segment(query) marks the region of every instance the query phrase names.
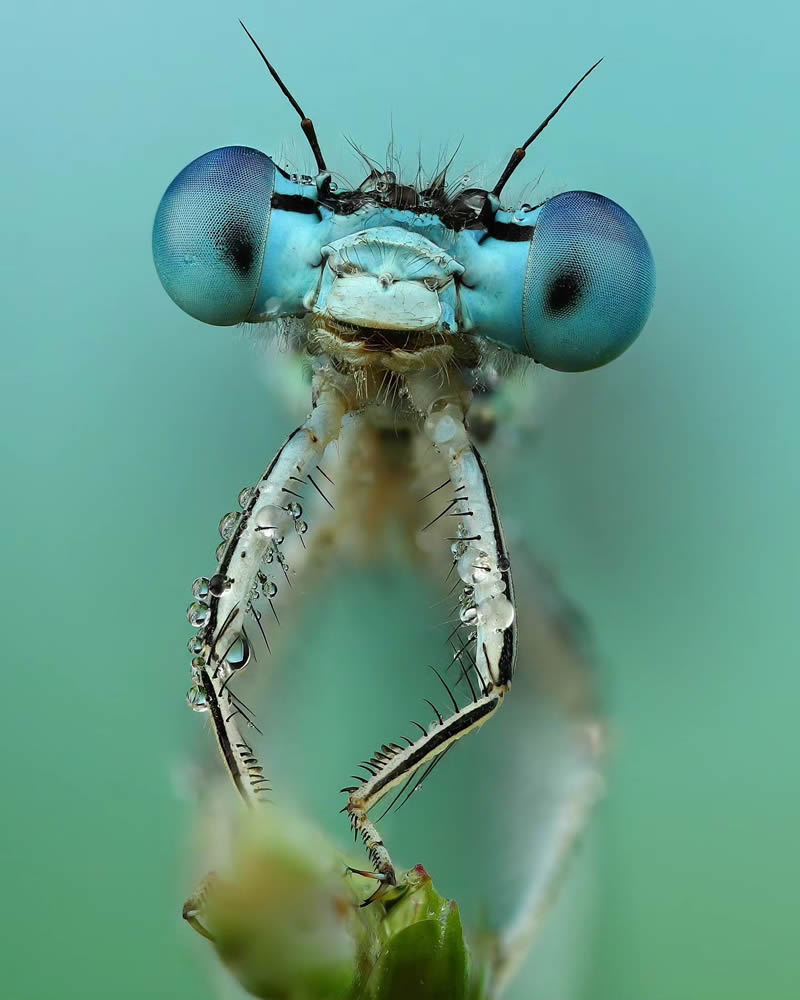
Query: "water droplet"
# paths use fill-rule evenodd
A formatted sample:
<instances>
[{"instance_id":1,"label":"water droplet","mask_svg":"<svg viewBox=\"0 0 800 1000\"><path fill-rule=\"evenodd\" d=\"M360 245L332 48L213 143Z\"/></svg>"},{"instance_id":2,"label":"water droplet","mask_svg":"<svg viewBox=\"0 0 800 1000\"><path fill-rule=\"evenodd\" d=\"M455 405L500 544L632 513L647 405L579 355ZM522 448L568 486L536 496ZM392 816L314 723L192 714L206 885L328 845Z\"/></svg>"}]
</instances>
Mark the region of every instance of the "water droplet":
<instances>
[{"instance_id":1,"label":"water droplet","mask_svg":"<svg viewBox=\"0 0 800 1000\"><path fill-rule=\"evenodd\" d=\"M205 669L207 665L205 659L201 656L194 656L191 662L193 672L192 677L197 683L197 678L195 673Z\"/></svg>"},{"instance_id":2,"label":"water droplet","mask_svg":"<svg viewBox=\"0 0 800 1000\"><path fill-rule=\"evenodd\" d=\"M267 504L257 510L254 520L257 531L271 538L278 540L286 526L290 521L290 516L286 510L275 505Z\"/></svg>"},{"instance_id":3,"label":"water droplet","mask_svg":"<svg viewBox=\"0 0 800 1000\"><path fill-rule=\"evenodd\" d=\"M192 591L193 596L204 601L207 597L209 592L209 579L204 577L199 577L193 582Z\"/></svg>"},{"instance_id":4,"label":"water droplet","mask_svg":"<svg viewBox=\"0 0 800 1000\"><path fill-rule=\"evenodd\" d=\"M262 582L262 592L265 597L273 598L277 595L278 588L275 582L269 577L265 576Z\"/></svg>"},{"instance_id":5,"label":"water droplet","mask_svg":"<svg viewBox=\"0 0 800 1000\"><path fill-rule=\"evenodd\" d=\"M507 629L514 620L514 608L512 604L503 594L491 597L480 604L480 616L488 627L500 631Z\"/></svg>"},{"instance_id":6,"label":"water droplet","mask_svg":"<svg viewBox=\"0 0 800 1000\"><path fill-rule=\"evenodd\" d=\"M211 595L219 597L230 585L230 581L221 574L214 574L208 582L208 589Z\"/></svg>"},{"instance_id":7,"label":"water droplet","mask_svg":"<svg viewBox=\"0 0 800 1000\"><path fill-rule=\"evenodd\" d=\"M219 532L221 537L226 541L231 538L238 524L240 516L239 512L229 512L222 517L219 523Z\"/></svg>"},{"instance_id":8,"label":"water droplet","mask_svg":"<svg viewBox=\"0 0 800 1000\"><path fill-rule=\"evenodd\" d=\"M243 669L249 661L251 653L249 643L244 635L240 634L228 649L225 655L225 662L231 670L236 670Z\"/></svg>"},{"instance_id":9,"label":"water droplet","mask_svg":"<svg viewBox=\"0 0 800 1000\"><path fill-rule=\"evenodd\" d=\"M273 562L274 556L273 550L270 546L264 554L263 561L268 564Z\"/></svg>"},{"instance_id":10,"label":"water droplet","mask_svg":"<svg viewBox=\"0 0 800 1000\"><path fill-rule=\"evenodd\" d=\"M306 533L308 529L308 524L304 521L300 520L296 522L296 529L298 533L302 535L302 534Z\"/></svg>"},{"instance_id":11,"label":"water droplet","mask_svg":"<svg viewBox=\"0 0 800 1000\"><path fill-rule=\"evenodd\" d=\"M194 711L201 712L208 711L208 702L205 690L202 685L192 685L188 691L186 697L188 706Z\"/></svg>"},{"instance_id":12,"label":"water droplet","mask_svg":"<svg viewBox=\"0 0 800 1000\"><path fill-rule=\"evenodd\" d=\"M453 554L453 560L457 562L462 557L469 547L468 543L461 540L468 534L466 524L460 520L456 526L456 534L459 540L450 546L450 550Z\"/></svg>"},{"instance_id":13,"label":"water droplet","mask_svg":"<svg viewBox=\"0 0 800 1000\"><path fill-rule=\"evenodd\" d=\"M303 512L300 504L293 501L287 505L286 509L291 515L295 520L301 517Z\"/></svg>"},{"instance_id":14,"label":"water droplet","mask_svg":"<svg viewBox=\"0 0 800 1000\"><path fill-rule=\"evenodd\" d=\"M472 604L463 608L460 613L460 619L463 624L473 624L477 622L478 618L478 614L477 609Z\"/></svg>"},{"instance_id":15,"label":"water droplet","mask_svg":"<svg viewBox=\"0 0 800 1000\"><path fill-rule=\"evenodd\" d=\"M426 424L426 430L435 444L440 445L446 444L454 439L460 430L461 425L450 414L436 414L431 416Z\"/></svg>"},{"instance_id":16,"label":"water droplet","mask_svg":"<svg viewBox=\"0 0 800 1000\"><path fill-rule=\"evenodd\" d=\"M255 487L248 486L241 490L238 496L238 503L244 510L248 507L258 491Z\"/></svg>"},{"instance_id":17,"label":"water droplet","mask_svg":"<svg viewBox=\"0 0 800 1000\"><path fill-rule=\"evenodd\" d=\"M466 552L468 547L468 543L462 540L459 540L452 543L450 547L451 552L455 561L459 560Z\"/></svg>"},{"instance_id":18,"label":"water droplet","mask_svg":"<svg viewBox=\"0 0 800 1000\"><path fill-rule=\"evenodd\" d=\"M463 545L463 553L458 560L456 570L459 576L464 583L471 583L475 582L472 578L473 569L478 553L471 543L464 541L456 544Z\"/></svg>"},{"instance_id":19,"label":"water droplet","mask_svg":"<svg viewBox=\"0 0 800 1000\"><path fill-rule=\"evenodd\" d=\"M215 557L218 563L221 563L224 554L228 544L224 541L217 546L215 553Z\"/></svg>"},{"instance_id":20,"label":"water droplet","mask_svg":"<svg viewBox=\"0 0 800 1000\"><path fill-rule=\"evenodd\" d=\"M209 616L209 606L203 602L199 601L195 601L187 608L187 618L190 624L195 627L202 627L208 622Z\"/></svg>"},{"instance_id":21,"label":"water droplet","mask_svg":"<svg viewBox=\"0 0 800 1000\"><path fill-rule=\"evenodd\" d=\"M204 648L205 642L203 635L199 633L189 638L187 645L188 650L192 656L196 656L200 654Z\"/></svg>"},{"instance_id":22,"label":"water droplet","mask_svg":"<svg viewBox=\"0 0 800 1000\"><path fill-rule=\"evenodd\" d=\"M491 576L491 567L488 560L488 554L484 552L480 552L471 567L470 576L472 583L477 584L485 582Z\"/></svg>"},{"instance_id":23,"label":"water droplet","mask_svg":"<svg viewBox=\"0 0 800 1000\"><path fill-rule=\"evenodd\" d=\"M507 556L503 555L500 555L497 562L498 568L501 572L507 571L510 567L510 562Z\"/></svg>"}]
</instances>

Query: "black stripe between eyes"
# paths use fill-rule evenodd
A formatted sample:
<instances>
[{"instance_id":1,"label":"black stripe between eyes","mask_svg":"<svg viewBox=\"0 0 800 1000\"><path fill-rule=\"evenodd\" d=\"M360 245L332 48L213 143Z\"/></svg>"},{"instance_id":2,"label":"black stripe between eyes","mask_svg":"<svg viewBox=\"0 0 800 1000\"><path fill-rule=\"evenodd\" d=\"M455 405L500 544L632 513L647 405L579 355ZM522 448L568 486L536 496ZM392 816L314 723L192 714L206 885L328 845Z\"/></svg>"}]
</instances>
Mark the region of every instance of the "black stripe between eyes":
<instances>
[{"instance_id":1,"label":"black stripe between eyes","mask_svg":"<svg viewBox=\"0 0 800 1000\"><path fill-rule=\"evenodd\" d=\"M488 230L488 235L496 239L509 242L521 242L530 240L535 229L535 226L526 226L496 221L492 221Z\"/></svg>"},{"instance_id":2,"label":"black stripe between eyes","mask_svg":"<svg viewBox=\"0 0 800 1000\"><path fill-rule=\"evenodd\" d=\"M271 205L273 209L288 211L303 214L315 214L319 215L318 203L313 199L300 195L289 195L282 193L273 193L271 200Z\"/></svg>"}]
</instances>

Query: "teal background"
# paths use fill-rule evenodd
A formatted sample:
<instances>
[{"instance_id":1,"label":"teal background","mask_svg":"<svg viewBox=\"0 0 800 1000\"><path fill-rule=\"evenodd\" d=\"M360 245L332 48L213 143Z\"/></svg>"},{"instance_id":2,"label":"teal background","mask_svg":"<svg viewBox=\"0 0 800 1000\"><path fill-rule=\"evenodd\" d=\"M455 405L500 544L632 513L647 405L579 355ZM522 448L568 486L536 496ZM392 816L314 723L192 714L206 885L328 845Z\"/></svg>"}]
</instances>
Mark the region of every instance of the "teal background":
<instances>
[{"instance_id":1,"label":"teal background","mask_svg":"<svg viewBox=\"0 0 800 1000\"><path fill-rule=\"evenodd\" d=\"M789 3L737 8L721 3L508 3L303 4L217 3L55 4L6 5L0 17L4 192L2 218L4 573L2 905L0 913L3 995L15 1000L213 996L203 951L177 918L186 889L188 807L175 792L182 762L201 744L199 723L182 705L187 679L184 611L191 579L209 567L218 517L261 470L289 427L279 402L265 396L258 352L239 333L203 327L177 311L157 283L148 248L153 213L165 185L193 156L221 144L246 143L309 165L296 122L235 22L242 15L314 117L326 155L357 179L361 173L343 135L381 157L392 128L412 167L462 143L459 166L485 165L488 178L590 63L603 54L603 65L537 143L506 192L522 196L544 167L544 189L593 188L624 204L648 234L660 282L653 317L639 344L609 368L570 380L535 451L496 486L593 621L606 668L617 737L610 792L592 836L594 930L559 960L580 969L580 996L619 1000L797 997L798 769L797 519L798 495L797 13ZM331 649L373 669L378 632L353 651L348 605L381 615L413 598L411 582L391 572L323 606ZM317 734L326 757L339 758L347 704ZM466 794L441 773L424 796ZM423 798L408 819L424 825ZM315 744L300 747L314 772Z\"/></svg>"}]
</instances>

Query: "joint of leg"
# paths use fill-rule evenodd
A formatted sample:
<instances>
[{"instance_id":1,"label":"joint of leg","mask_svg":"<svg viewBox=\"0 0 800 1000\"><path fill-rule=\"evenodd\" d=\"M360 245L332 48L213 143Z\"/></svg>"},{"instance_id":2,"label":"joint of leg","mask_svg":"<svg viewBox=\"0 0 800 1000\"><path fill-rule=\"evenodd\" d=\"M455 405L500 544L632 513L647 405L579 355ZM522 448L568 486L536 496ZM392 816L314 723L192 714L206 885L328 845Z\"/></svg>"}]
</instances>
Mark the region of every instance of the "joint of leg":
<instances>
[{"instance_id":1,"label":"joint of leg","mask_svg":"<svg viewBox=\"0 0 800 1000\"><path fill-rule=\"evenodd\" d=\"M366 811L364 807L364 799L357 796L354 792L349 794L346 809L348 813L360 819L366 818Z\"/></svg>"}]
</instances>

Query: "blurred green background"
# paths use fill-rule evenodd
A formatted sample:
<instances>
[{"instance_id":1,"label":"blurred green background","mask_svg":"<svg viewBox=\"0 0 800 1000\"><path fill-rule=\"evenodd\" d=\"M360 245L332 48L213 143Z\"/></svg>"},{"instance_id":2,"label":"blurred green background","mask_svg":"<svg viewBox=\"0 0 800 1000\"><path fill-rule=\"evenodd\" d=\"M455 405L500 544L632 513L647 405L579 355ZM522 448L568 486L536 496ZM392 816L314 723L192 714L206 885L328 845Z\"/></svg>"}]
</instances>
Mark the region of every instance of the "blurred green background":
<instances>
[{"instance_id":1,"label":"blurred green background","mask_svg":"<svg viewBox=\"0 0 800 1000\"><path fill-rule=\"evenodd\" d=\"M5 548L2 878L2 994L11 999L213 997L209 968L177 914L186 892L188 807L178 794L181 770L208 733L182 704L187 681L185 608L192 578L209 569L218 517L260 472L290 426L279 403L265 392L260 355L240 333L204 327L177 311L158 284L150 258L150 226L162 189L191 158L220 144L247 143L306 167L309 159L294 118L235 22L243 16L313 116L327 157L356 179L361 174L344 135L380 157L393 130L412 167L463 141L458 164L494 172L576 78L601 54L606 61L536 145L506 193L521 195L544 167L543 189L587 188L619 200L639 222L653 246L660 282L653 318L637 346L608 369L570 379L535 451L496 487L593 622L606 670L617 738L610 790L581 863L592 887L590 928L573 948L557 939L537 953L579 972L573 991L585 999L794 998L798 993L798 646L795 633L798 565L798 152L796 7L769 1L753 8L684 0L659 8L635 2L378 4L145 2L117 6L34 2L6 6L0 16L3 103L2 378ZM323 603L321 650L352 672L350 691L374 669L379 633L352 642L352 623L386 615L415 596L403 573L386 570ZM350 744L368 750L373 734L351 733L345 701L313 741L296 749L308 762L308 799L334 813L330 785L314 784L319 755L346 775ZM425 825L425 798L460 794L443 768L403 822ZM316 693L297 656L289 698ZM374 720L374 735L386 738L395 715L387 704ZM380 668L397 672L413 648L389 652ZM538 969L534 959L514 995L527 998Z\"/></svg>"}]
</instances>

